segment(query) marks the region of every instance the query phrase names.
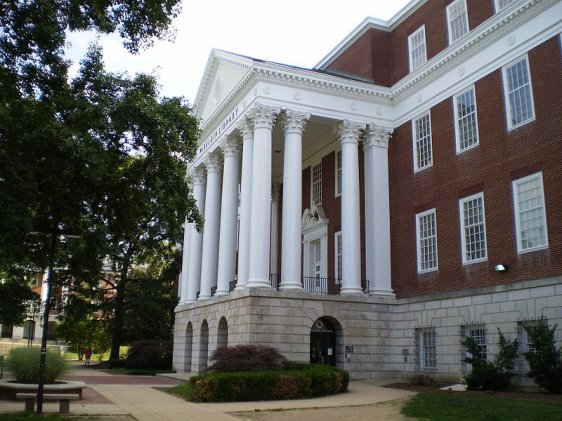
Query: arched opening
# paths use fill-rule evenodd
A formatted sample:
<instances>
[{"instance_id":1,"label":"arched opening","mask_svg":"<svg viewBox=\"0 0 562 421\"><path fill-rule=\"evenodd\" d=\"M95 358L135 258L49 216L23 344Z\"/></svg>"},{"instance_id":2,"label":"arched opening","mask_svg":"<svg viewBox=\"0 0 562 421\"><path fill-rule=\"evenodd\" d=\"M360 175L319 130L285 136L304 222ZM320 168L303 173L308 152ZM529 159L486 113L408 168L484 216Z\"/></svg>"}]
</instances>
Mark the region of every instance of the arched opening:
<instances>
[{"instance_id":1,"label":"arched opening","mask_svg":"<svg viewBox=\"0 0 562 421\"><path fill-rule=\"evenodd\" d=\"M217 333L217 350L218 348L227 347L228 345L228 324L225 317L222 317L219 322Z\"/></svg>"},{"instance_id":2,"label":"arched opening","mask_svg":"<svg viewBox=\"0 0 562 421\"><path fill-rule=\"evenodd\" d=\"M310 335L310 363L321 364L335 366L337 361L336 336L336 330L332 322L327 318L323 317L316 320L313 324Z\"/></svg>"},{"instance_id":3,"label":"arched opening","mask_svg":"<svg viewBox=\"0 0 562 421\"><path fill-rule=\"evenodd\" d=\"M185 342L184 365L184 372L191 372L192 351L193 339L193 327L191 322L189 322L186 329Z\"/></svg>"},{"instance_id":4,"label":"arched opening","mask_svg":"<svg viewBox=\"0 0 562 421\"><path fill-rule=\"evenodd\" d=\"M199 362L198 372L200 373L204 372L207 367L208 361L208 353L209 331L208 324L206 320L204 320L201 327L200 338Z\"/></svg>"}]
</instances>

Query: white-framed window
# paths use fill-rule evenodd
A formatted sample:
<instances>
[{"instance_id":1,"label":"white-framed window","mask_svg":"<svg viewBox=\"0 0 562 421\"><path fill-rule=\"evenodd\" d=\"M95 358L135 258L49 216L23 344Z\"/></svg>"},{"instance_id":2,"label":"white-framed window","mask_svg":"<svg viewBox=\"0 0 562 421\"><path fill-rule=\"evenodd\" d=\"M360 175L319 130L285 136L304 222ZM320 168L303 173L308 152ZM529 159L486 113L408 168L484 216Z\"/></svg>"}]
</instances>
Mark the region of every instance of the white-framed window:
<instances>
[{"instance_id":1,"label":"white-framed window","mask_svg":"<svg viewBox=\"0 0 562 421\"><path fill-rule=\"evenodd\" d=\"M469 326L465 326L463 330L464 330L464 337L472 337L475 341L479 349L480 353L484 359L487 359L487 332L485 326L481 325L473 325ZM466 356L471 358L471 354L465 349Z\"/></svg>"},{"instance_id":2,"label":"white-framed window","mask_svg":"<svg viewBox=\"0 0 562 421\"><path fill-rule=\"evenodd\" d=\"M517 249L519 253L531 251L548 247L548 242L546 216L544 198L542 171L534 174L515 180L512 182L515 219L515 224L517 243Z\"/></svg>"},{"instance_id":3,"label":"white-framed window","mask_svg":"<svg viewBox=\"0 0 562 421\"><path fill-rule=\"evenodd\" d=\"M342 191L342 152L343 151L339 150L335 152L335 164L336 169L335 174L336 178L335 189L335 196L337 197L341 195Z\"/></svg>"},{"instance_id":4,"label":"white-framed window","mask_svg":"<svg viewBox=\"0 0 562 421\"><path fill-rule=\"evenodd\" d=\"M495 4L496 12L498 12L501 10L502 10L508 6L518 0L495 0Z\"/></svg>"},{"instance_id":5,"label":"white-framed window","mask_svg":"<svg viewBox=\"0 0 562 421\"><path fill-rule=\"evenodd\" d=\"M446 7L448 26L449 44L452 44L465 35L469 31L468 22L468 16L466 4L466 0L456 0Z\"/></svg>"},{"instance_id":6,"label":"white-framed window","mask_svg":"<svg viewBox=\"0 0 562 421\"><path fill-rule=\"evenodd\" d=\"M425 329L418 329L419 361L420 369L424 370L427 369L436 369L437 367L436 333L434 328L429 328Z\"/></svg>"},{"instance_id":7,"label":"white-framed window","mask_svg":"<svg viewBox=\"0 0 562 421\"><path fill-rule=\"evenodd\" d=\"M430 111L412 120L413 145L414 159L414 170L418 171L433 165L432 154L432 143L431 124Z\"/></svg>"},{"instance_id":8,"label":"white-framed window","mask_svg":"<svg viewBox=\"0 0 562 421\"><path fill-rule=\"evenodd\" d=\"M437 241L436 212L434 208L416 215L417 256L417 261L418 273L427 272L437 270L438 266Z\"/></svg>"},{"instance_id":9,"label":"white-framed window","mask_svg":"<svg viewBox=\"0 0 562 421\"><path fill-rule=\"evenodd\" d=\"M341 281L342 277L342 261L343 257L342 250L343 250L342 235L341 231L335 233L335 275L337 279L337 282Z\"/></svg>"},{"instance_id":10,"label":"white-framed window","mask_svg":"<svg viewBox=\"0 0 562 421\"><path fill-rule=\"evenodd\" d=\"M453 98L455 117L456 149L458 153L462 152L479 144L477 113L475 93L474 87L472 87L454 96Z\"/></svg>"},{"instance_id":11,"label":"white-framed window","mask_svg":"<svg viewBox=\"0 0 562 421\"><path fill-rule=\"evenodd\" d=\"M538 321L526 321L524 322L518 322L517 327L517 337L519 345L518 350L518 357L516 363L516 367L518 372L522 374L526 373L530 370L530 366L527 360L524 355L525 352L534 351L534 345L532 339L528 334L527 329L534 330L538 328Z\"/></svg>"},{"instance_id":12,"label":"white-framed window","mask_svg":"<svg viewBox=\"0 0 562 421\"><path fill-rule=\"evenodd\" d=\"M462 259L464 264L487 260L487 254L484 201L483 193L479 193L462 199L459 202L461 229L462 252L463 250Z\"/></svg>"},{"instance_id":13,"label":"white-framed window","mask_svg":"<svg viewBox=\"0 0 562 421\"><path fill-rule=\"evenodd\" d=\"M509 130L513 129L535 119L534 103L533 99L532 90L531 77L529 67L528 57L524 56L516 61L504 67L502 71L503 75L504 93L506 105L507 119L507 125Z\"/></svg>"},{"instance_id":14,"label":"white-framed window","mask_svg":"<svg viewBox=\"0 0 562 421\"><path fill-rule=\"evenodd\" d=\"M410 72L414 71L423 65L427 60L426 46L425 33L425 26L422 26L418 29L408 37L409 55Z\"/></svg>"},{"instance_id":15,"label":"white-framed window","mask_svg":"<svg viewBox=\"0 0 562 421\"><path fill-rule=\"evenodd\" d=\"M322 164L321 162L316 165L312 166L312 184L311 188L312 196L312 202L315 204L322 204Z\"/></svg>"}]
</instances>

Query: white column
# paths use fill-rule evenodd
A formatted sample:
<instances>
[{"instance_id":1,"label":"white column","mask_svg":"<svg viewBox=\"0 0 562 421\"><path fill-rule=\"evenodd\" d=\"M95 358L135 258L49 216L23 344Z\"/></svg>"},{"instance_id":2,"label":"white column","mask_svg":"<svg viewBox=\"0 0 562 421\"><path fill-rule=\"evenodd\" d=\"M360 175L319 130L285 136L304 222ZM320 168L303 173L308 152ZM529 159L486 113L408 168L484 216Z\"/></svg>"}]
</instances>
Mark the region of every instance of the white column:
<instances>
[{"instance_id":1,"label":"white column","mask_svg":"<svg viewBox=\"0 0 562 421\"><path fill-rule=\"evenodd\" d=\"M280 188L280 183L274 182L272 185L271 215L271 227L270 250L270 273L276 276L279 274L277 261L278 259L278 244L279 234L278 230L279 226L279 220L278 216L279 212Z\"/></svg>"},{"instance_id":2,"label":"white column","mask_svg":"<svg viewBox=\"0 0 562 421\"><path fill-rule=\"evenodd\" d=\"M229 295L229 283L234 280L236 259L236 242L238 211L239 161L239 142L235 137L231 137L224 140L221 146L224 153L224 161L222 195L220 226L220 232L217 285L216 296Z\"/></svg>"},{"instance_id":3,"label":"white column","mask_svg":"<svg viewBox=\"0 0 562 421\"><path fill-rule=\"evenodd\" d=\"M394 295L391 286L391 274L390 225L389 194L388 155L388 145L391 130L380 126L369 125L367 129L364 144L365 182L365 216L366 277L369 282L369 295Z\"/></svg>"},{"instance_id":4,"label":"white column","mask_svg":"<svg viewBox=\"0 0 562 421\"><path fill-rule=\"evenodd\" d=\"M211 289L216 283L217 278L218 248L220 221L221 183L221 161L219 156L215 154L209 154L205 162L207 170L207 184L205 202L205 222L203 232L202 266L201 271L201 286L199 300L205 300L211 298Z\"/></svg>"},{"instance_id":5,"label":"white column","mask_svg":"<svg viewBox=\"0 0 562 421\"><path fill-rule=\"evenodd\" d=\"M242 169L240 199L240 224L239 231L237 285L235 289L239 290L244 288L249 276L250 235L251 219L252 172L253 158L253 125L250 120L246 120L238 127L242 135L243 146L242 155Z\"/></svg>"},{"instance_id":6,"label":"white column","mask_svg":"<svg viewBox=\"0 0 562 421\"><path fill-rule=\"evenodd\" d=\"M202 252L202 241L203 237L202 232L197 231L195 224L190 223L191 230L188 253L189 253L187 272L187 286L186 303L194 303L197 298L197 293L200 289L201 262ZM193 194L200 215L204 215L205 209L205 172L201 169L196 169L191 175Z\"/></svg>"},{"instance_id":7,"label":"white column","mask_svg":"<svg viewBox=\"0 0 562 421\"><path fill-rule=\"evenodd\" d=\"M186 302L188 287L188 278L189 256L191 247L190 243L192 231L192 223L189 223L186 218L183 225L184 229L184 237L182 249L182 266L180 274L180 279L178 287L178 293L179 303L182 304Z\"/></svg>"},{"instance_id":8,"label":"white column","mask_svg":"<svg viewBox=\"0 0 562 421\"><path fill-rule=\"evenodd\" d=\"M302 207L302 135L306 122L310 115L303 113L287 110L283 123L285 138L283 183L282 237L281 278L280 289L303 289L302 282L302 236L301 229Z\"/></svg>"},{"instance_id":9,"label":"white column","mask_svg":"<svg viewBox=\"0 0 562 421\"><path fill-rule=\"evenodd\" d=\"M280 110L258 104L252 111L250 116L254 124L254 141L252 175L251 227L250 232L250 255L249 278L246 284L247 288L270 288L269 272L271 213L271 194L272 128L275 121L275 116Z\"/></svg>"},{"instance_id":10,"label":"white column","mask_svg":"<svg viewBox=\"0 0 562 421\"><path fill-rule=\"evenodd\" d=\"M361 281L360 212L358 141L361 131L364 126L356 122L345 121L340 124L339 131L342 147L342 184L341 207L342 245L342 283L341 294L362 294Z\"/></svg>"}]
</instances>

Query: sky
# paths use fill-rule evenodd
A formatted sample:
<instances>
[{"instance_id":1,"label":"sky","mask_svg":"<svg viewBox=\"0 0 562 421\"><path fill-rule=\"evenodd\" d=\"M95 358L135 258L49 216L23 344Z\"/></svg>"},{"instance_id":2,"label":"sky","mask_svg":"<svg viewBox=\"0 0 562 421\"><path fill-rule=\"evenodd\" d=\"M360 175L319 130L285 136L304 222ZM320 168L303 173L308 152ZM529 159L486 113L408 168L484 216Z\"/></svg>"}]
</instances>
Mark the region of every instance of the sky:
<instances>
[{"instance_id":1,"label":"sky","mask_svg":"<svg viewBox=\"0 0 562 421\"><path fill-rule=\"evenodd\" d=\"M347 0L341 1L311 0L283 0L276 2L260 0L183 0L181 14L174 20L175 42L157 41L153 47L134 55L127 52L118 36L103 36L99 42L103 49L106 68L111 71L126 72L132 75L141 72L157 75L162 87L161 94L167 96L184 96L193 105L200 82L212 48L216 48L251 57L310 69L319 62L368 16L386 21L392 18L410 0ZM70 34L67 56L74 64L70 72L76 72L77 66L87 47L95 38L95 34L83 33Z\"/></svg>"}]
</instances>

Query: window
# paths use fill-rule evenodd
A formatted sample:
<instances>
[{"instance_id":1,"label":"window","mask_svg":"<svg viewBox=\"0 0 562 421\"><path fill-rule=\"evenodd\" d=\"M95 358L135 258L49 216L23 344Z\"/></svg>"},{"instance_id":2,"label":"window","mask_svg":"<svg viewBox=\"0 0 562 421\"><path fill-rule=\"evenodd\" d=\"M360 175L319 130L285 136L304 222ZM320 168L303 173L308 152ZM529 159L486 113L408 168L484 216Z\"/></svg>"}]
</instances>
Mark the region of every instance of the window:
<instances>
[{"instance_id":1,"label":"window","mask_svg":"<svg viewBox=\"0 0 562 421\"><path fill-rule=\"evenodd\" d=\"M322 201L322 164L320 163L312 167L312 200L314 204L320 204Z\"/></svg>"},{"instance_id":2,"label":"window","mask_svg":"<svg viewBox=\"0 0 562 421\"><path fill-rule=\"evenodd\" d=\"M336 257L335 262L335 274L337 279L336 282L337 282L341 281L342 277L342 238L341 231L335 233L335 253Z\"/></svg>"},{"instance_id":3,"label":"window","mask_svg":"<svg viewBox=\"0 0 562 421\"><path fill-rule=\"evenodd\" d=\"M342 154L341 150L337 151L336 152L336 176L335 195L336 197L341 195L342 191Z\"/></svg>"},{"instance_id":4,"label":"window","mask_svg":"<svg viewBox=\"0 0 562 421\"><path fill-rule=\"evenodd\" d=\"M437 243L436 214L435 209L432 209L416 215L417 252L418 269L418 273L421 273L436 270L438 266Z\"/></svg>"},{"instance_id":5,"label":"window","mask_svg":"<svg viewBox=\"0 0 562 421\"><path fill-rule=\"evenodd\" d=\"M12 338L13 334L13 326L9 325L5 325L3 324L1 328L0 338Z\"/></svg>"},{"instance_id":6,"label":"window","mask_svg":"<svg viewBox=\"0 0 562 421\"><path fill-rule=\"evenodd\" d=\"M496 10L496 12L498 12L503 9L510 5L511 4L518 0L495 0Z\"/></svg>"},{"instance_id":7,"label":"window","mask_svg":"<svg viewBox=\"0 0 562 421\"><path fill-rule=\"evenodd\" d=\"M517 337L519 345L517 362L516 363L518 371L522 374L526 373L531 369L528 362L524 355L525 352L534 351L534 346L533 342L526 329L535 330L538 326L538 322L532 321L528 321L526 322L519 322L517 326Z\"/></svg>"},{"instance_id":8,"label":"window","mask_svg":"<svg viewBox=\"0 0 562 421\"><path fill-rule=\"evenodd\" d=\"M477 113L476 108L475 91L473 86L471 88L453 97L455 116L456 143L457 153L462 152L479 144L478 136Z\"/></svg>"},{"instance_id":9,"label":"window","mask_svg":"<svg viewBox=\"0 0 562 421\"><path fill-rule=\"evenodd\" d=\"M449 35L449 44L452 44L463 36L468 32L468 20L467 9L465 0L457 0L447 6L447 16Z\"/></svg>"},{"instance_id":10,"label":"window","mask_svg":"<svg viewBox=\"0 0 562 421\"><path fill-rule=\"evenodd\" d=\"M412 121L413 128L414 156L414 169L417 171L428 167L432 165L432 143L431 126L430 115L429 112Z\"/></svg>"},{"instance_id":11,"label":"window","mask_svg":"<svg viewBox=\"0 0 562 421\"><path fill-rule=\"evenodd\" d=\"M419 352L420 369L433 369L437 368L436 341L436 334L435 329L422 329L418 330Z\"/></svg>"},{"instance_id":12,"label":"window","mask_svg":"<svg viewBox=\"0 0 562 421\"><path fill-rule=\"evenodd\" d=\"M409 50L409 54L410 72L414 71L423 65L427 60L426 52L425 33L425 28L426 27L422 26L412 34L408 38Z\"/></svg>"},{"instance_id":13,"label":"window","mask_svg":"<svg viewBox=\"0 0 562 421\"><path fill-rule=\"evenodd\" d=\"M525 252L548 247L547 229L544 199L542 171L523 178L513 181L513 193L517 246L518 252Z\"/></svg>"},{"instance_id":14,"label":"window","mask_svg":"<svg viewBox=\"0 0 562 421\"><path fill-rule=\"evenodd\" d=\"M484 206L483 194L481 193L460 200L461 235L463 255L463 263L469 263L486 260L487 256L486 243Z\"/></svg>"},{"instance_id":15,"label":"window","mask_svg":"<svg viewBox=\"0 0 562 421\"><path fill-rule=\"evenodd\" d=\"M507 119L508 129L512 129L520 126L534 119L535 117L530 73L527 57L523 57L517 61L503 68L504 88L505 99L507 110Z\"/></svg>"},{"instance_id":16,"label":"window","mask_svg":"<svg viewBox=\"0 0 562 421\"><path fill-rule=\"evenodd\" d=\"M472 337L475 341L479 349L480 355L485 359L487 359L487 333L485 327L481 325L475 325L471 326L464 327L464 337ZM472 355L467 351L465 349L466 356L469 357Z\"/></svg>"}]
</instances>

